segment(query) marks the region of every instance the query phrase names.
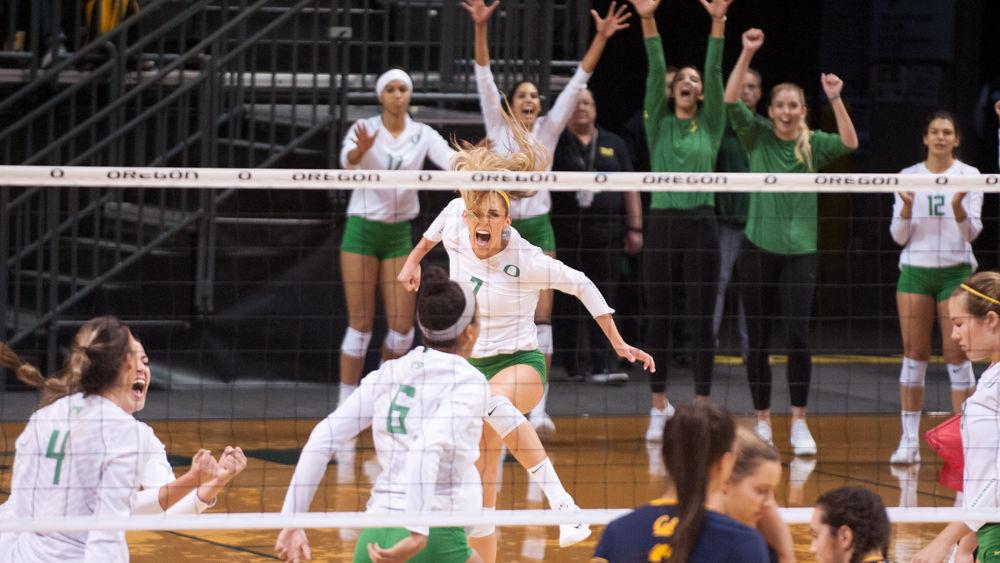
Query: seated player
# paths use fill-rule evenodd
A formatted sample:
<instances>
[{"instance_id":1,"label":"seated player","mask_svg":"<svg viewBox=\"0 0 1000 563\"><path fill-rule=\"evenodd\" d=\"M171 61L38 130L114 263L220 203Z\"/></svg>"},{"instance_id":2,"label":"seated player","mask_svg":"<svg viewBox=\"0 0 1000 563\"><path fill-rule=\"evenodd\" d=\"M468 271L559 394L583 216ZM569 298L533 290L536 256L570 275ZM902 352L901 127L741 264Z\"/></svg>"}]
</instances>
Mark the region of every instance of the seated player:
<instances>
[{"instance_id":1,"label":"seated player","mask_svg":"<svg viewBox=\"0 0 1000 563\"><path fill-rule=\"evenodd\" d=\"M834 563L887 562L891 530L885 506L880 496L869 490L857 487L842 487L823 494L818 499L809 526L812 539L809 550L816 555L817 563Z\"/></svg>"}]
</instances>

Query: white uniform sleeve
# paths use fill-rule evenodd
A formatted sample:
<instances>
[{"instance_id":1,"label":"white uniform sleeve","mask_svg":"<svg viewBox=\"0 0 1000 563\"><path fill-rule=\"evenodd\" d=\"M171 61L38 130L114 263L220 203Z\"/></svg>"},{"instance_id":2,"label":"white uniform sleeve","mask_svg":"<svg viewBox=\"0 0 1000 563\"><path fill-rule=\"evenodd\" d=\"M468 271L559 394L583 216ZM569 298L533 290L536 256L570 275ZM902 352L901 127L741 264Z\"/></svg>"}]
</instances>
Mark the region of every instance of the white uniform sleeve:
<instances>
[{"instance_id":1,"label":"white uniform sleeve","mask_svg":"<svg viewBox=\"0 0 1000 563\"><path fill-rule=\"evenodd\" d=\"M983 228L981 213L983 202L983 192L969 192L963 202L963 206L966 212L967 216L966 220L957 224L960 233L964 241L971 243L976 239L981 232Z\"/></svg>"},{"instance_id":2,"label":"white uniform sleeve","mask_svg":"<svg viewBox=\"0 0 1000 563\"><path fill-rule=\"evenodd\" d=\"M452 222L456 220L464 209L464 201L460 198L456 198L450 202L439 214L423 234L424 238L437 242L440 242L443 238L446 230Z\"/></svg>"},{"instance_id":3,"label":"white uniform sleeve","mask_svg":"<svg viewBox=\"0 0 1000 563\"><path fill-rule=\"evenodd\" d=\"M1000 129L998 129L998 167L1000 167Z\"/></svg>"},{"instance_id":4,"label":"white uniform sleeve","mask_svg":"<svg viewBox=\"0 0 1000 563\"><path fill-rule=\"evenodd\" d=\"M546 255L536 248L533 252L532 261L532 281L539 284L545 289L555 289L568 294L576 296L584 305L592 317L615 313L613 309L609 306L604 297L594 283L583 273L567 266L560 261Z\"/></svg>"},{"instance_id":5,"label":"white uniform sleeve","mask_svg":"<svg viewBox=\"0 0 1000 563\"><path fill-rule=\"evenodd\" d=\"M102 464L97 503L94 513L95 518L131 517L131 493L139 486L140 442L136 428L130 425L117 434L111 442L112 450L108 452ZM84 563L104 563L127 562L129 557L124 531L89 531L84 549Z\"/></svg>"},{"instance_id":6,"label":"white uniform sleeve","mask_svg":"<svg viewBox=\"0 0 1000 563\"><path fill-rule=\"evenodd\" d=\"M901 211L903 206L903 202L898 193L894 195L894 201L890 231L892 237L897 244L901 246L905 246L910 238L912 231L912 223L911 219L905 219L901 217Z\"/></svg>"},{"instance_id":7,"label":"white uniform sleeve","mask_svg":"<svg viewBox=\"0 0 1000 563\"><path fill-rule=\"evenodd\" d=\"M550 150L554 150L554 144L562 133L574 111L578 96L587 86L591 74L578 67L570 81L557 98L540 125L540 129L535 135L544 141L551 140L553 146L547 146Z\"/></svg>"},{"instance_id":8,"label":"white uniform sleeve","mask_svg":"<svg viewBox=\"0 0 1000 563\"><path fill-rule=\"evenodd\" d=\"M282 507L282 513L299 513L308 511L315 493L326 471L327 466L334 453L371 424L374 410L375 394L375 385L379 372L375 371L364 378L359 388L338 408L314 428L302 452L297 464Z\"/></svg>"},{"instance_id":9,"label":"white uniform sleeve","mask_svg":"<svg viewBox=\"0 0 1000 563\"><path fill-rule=\"evenodd\" d=\"M439 132L430 126L424 125L425 132L428 136L428 148L427 157L439 167L443 170L452 170L452 159L456 152L442 136Z\"/></svg>"},{"instance_id":10,"label":"white uniform sleeve","mask_svg":"<svg viewBox=\"0 0 1000 563\"><path fill-rule=\"evenodd\" d=\"M459 381L448 396L430 416L430 421L424 420L422 434L414 440L408 451L405 467L407 490L407 511L411 513L425 512L431 510L437 482L441 457L458 448L478 449L478 443L466 444L456 444L456 436L461 436L470 423L481 421L485 415L487 392L486 382L480 377ZM408 530L424 535L429 535L429 526L409 526Z\"/></svg>"},{"instance_id":11,"label":"white uniform sleeve","mask_svg":"<svg viewBox=\"0 0 1000 563\"><path fill-rule=\"evenodd\" d=\"M968 469L963 485L963 494L966 501L965 508L971 510L978 510L995 509L1000 507L1000 493L997 476L1000 476L1000 457L996 448L991 448L987 451L974 451L967 446L964 453L967 460L972 456L987 456L993 468L985 475L970 475ZM996 415L967 417L966 422L968 435L975 435L981 443L1000 444L1000 420ZM986 522L968 522L964 523L973 531L978 531Z\"/></svg>"},{"instance_id":12,"label":"white uniform sleeve","mask_svg":"<svg viewBox=\"0 0 1000 563\"><path fill-rule=\"evenodd\" d=\"M155 435L150 427L143 425L141 434L142 444L140 455L142 460L139 470L139 483L143 490L134 492L132 500L132 512L137 515L150 514L159 514L163 512L159 499L159 489L174 480L175 476L166 456L165 446Z\"/></svg>"},{"instance_id":13,"label":"white uniform sleeve","mask_svg":"<svg viewBox=\"0 0 1000 563\"><path fill-rule=\"evenodd\" d=\"M489 65L483 66L475 64L475 78L484 122L487 135L499 128L506 127L501 101L501 97ZM499 139L491 139L495 142L499 142Z\"/></svg>"}]
</instances>

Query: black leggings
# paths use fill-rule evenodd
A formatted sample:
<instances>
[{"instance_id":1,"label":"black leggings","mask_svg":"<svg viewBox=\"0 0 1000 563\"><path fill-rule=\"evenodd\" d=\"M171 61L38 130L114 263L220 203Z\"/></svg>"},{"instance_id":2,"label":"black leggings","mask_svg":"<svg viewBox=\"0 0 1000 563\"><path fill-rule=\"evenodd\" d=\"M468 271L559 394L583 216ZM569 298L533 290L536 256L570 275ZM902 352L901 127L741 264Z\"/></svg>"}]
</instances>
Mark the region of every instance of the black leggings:
<instances>
[{"instance_id":1,"label":"black leggings","mask_svg":"<svg viewBox=\"0 0 1000 563\"><path fill-rule=\"evenodd\" d=\"M685 296L684 320L691 334L691 348L696 394L707 397L710 393L715 351L715 344L712 325L719 273L719 247L715 215L711 208L698 208L690 210L652 209L646 223L643 257L644 278L649 322L646 344L656 363L657 371L649 375L652 393L664 393L670 360L673 288L682 283Z\"/></svg>"},{"instance_id":2,"label":"black leggings","mask_svg":"<svg viewBox=\"0 0 1000 563\"><path fill-rule=\"evenodd\" d=\"M739 286L741 291L748 325L749 351L747 361L747 373L755 411L770 409L772 375L769 359L772 323L780 318L784 321L788 360L787 376L792 407L803 407L807 405L811 373L811 357L808 338L817 268L816 254L792 255L775 254L761 249L746 239L738 260Z\"/></svg>"}]
</instances>

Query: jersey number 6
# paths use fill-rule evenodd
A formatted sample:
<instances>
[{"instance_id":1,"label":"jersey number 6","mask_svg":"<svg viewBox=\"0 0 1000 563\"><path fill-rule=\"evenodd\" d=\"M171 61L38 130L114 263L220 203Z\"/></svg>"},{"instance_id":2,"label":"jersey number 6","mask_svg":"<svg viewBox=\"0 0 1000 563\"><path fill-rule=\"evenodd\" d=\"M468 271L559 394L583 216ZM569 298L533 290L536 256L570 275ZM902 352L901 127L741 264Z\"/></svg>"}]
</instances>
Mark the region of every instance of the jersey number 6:
<instances>
[{"instance_id":1,"label":"jersey number 6","mask_svg":"<svg viewBox=\"0 0 1000 563\"><path fill-rule=\"evenodd\" d=\"M410 408L401 404L401 395L405 395L411 399L415 397L415 388L408 385L401 385L390 406L387 418L387 428L390 433L395 434L407 434L405 424L405 420Z\"/></svg>"}]
</instances>

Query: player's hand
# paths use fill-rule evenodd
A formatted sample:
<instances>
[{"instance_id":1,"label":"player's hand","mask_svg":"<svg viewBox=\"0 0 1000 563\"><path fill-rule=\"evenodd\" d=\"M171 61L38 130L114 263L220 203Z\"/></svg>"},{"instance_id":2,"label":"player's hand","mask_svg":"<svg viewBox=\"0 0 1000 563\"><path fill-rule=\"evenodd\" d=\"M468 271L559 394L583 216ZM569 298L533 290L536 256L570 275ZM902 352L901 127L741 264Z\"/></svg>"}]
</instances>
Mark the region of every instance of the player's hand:
<instances>
[{"instance_id":1,"label":"player's hand","mask_svg":"<svg viewBox=\"0 0 1000 563\"><path fill-rule=\"evenodd\" d=\"M408 261L402 268L396 279L404 286L407 291L415 292L419 289L421 277L421 268L420 263L412 264Z\"/></svg>"},{"instance_id":2,"label":"player's hand","mask_svg":"<svg viewBox=\"0 0 1000 563\"><path fill-rule=\"evenodd\" d=\"M651 355L642 350L623 342L622 344L614 348L617 355L622 358L626 359L632 363L638 362L642 364L644 370L652 372L656 371L655 366L655 362Z\"/></svg>"},{"instance_id":3,"label":"player's hand","mask_svg":"<svg viewBox=\"0 0 1000 563\"><path fill-rule=\"evenodd\" d=\"M209 450L203 449L199 449L197 453L192 458L190 472L198 475L197 483L202 484L216 477L218 469L217 462Z\"/></svg>"},{"instance_id":4,"label":"player's hand","mask_svg":"<svg viewBox=\"0 0 1000 563\"><path fill-rule=\"evenodd\" d=\"M312 559L311 552L306 535L303 529L293 529L287 528L280 531L275 547L275 554L283 561L297 563L304 561L309 561Z\"/></svg>"},{"instance_id":5,"label":"player's hand","mask_svg":"<svg viewBox=\"0 0 1000 563\"><path fill-rule=\"evenodd\" d=\"M709 14L714 19L722 19L726 14L733 0L699 0Z\"/></svg>"},{"instance_id":6,"label":"player's hand","mask_svg":"<svg viewBox=\"0 0 1000 563\"><path fill-rule=\"evenodd\" d=\"M624 240L624 250L627 254L634 255L640 252L644 244L643 232L630 229L626 233Z\"/></svg>"},{"instance_id":7,"label":"player's hand","mask_svg":"<svg viewBox=\"0 0 1000 563\"><path fill-rule=\"evenodd\" d=\"M912 207L915 197L915 192L897 192L897 193L901 200L904 206L908 207Z\"/></svg>"},{"instance_id":8,"label":"player's hand","mask_svg":"<svg viewBox=\"0 0 1000 563\"><path fill-rule=\"evenodd\" d=\"M829 74L825 74L821 73L821 84L828 99L832 100L840 96L844 83L837 75L831 73Z\"/></svg>"},{"instance_id":9,"label":"player's hand","mask_svg":"<svg viewBox=\"0 0 1000 563\"><path fill-rule=\"evenodd\" d=\"M752 54L757 52L764 45L765 36L763 31L757 28L750 28L742 34L742 44L743 50Z\"/></svg>"},{"instance_id":10,"label":"player's hand","mask_svg":"<svg viewBox=\"0 0 1000 563\"><path fill-rule=\"evenodd\" d=\"M368 543L367 549L369 556L373 563L404 563L423 550L427 543L427 537L411 531L411 534L396 544L391 548L383 548L374 543Z\"/></svg>"},{"instance_id":11,"label":"player's hand","mask_svg":"<svg viewBox=\"0 0 1000 563\"><path fill-rule=\"evenodd\" d=\"M355 142L357 148L362 156L368 152L372 147L380 130L376 130L372 133L370 135L364 123L359 122L355 131L356 135Z\"/></svg>"},{"instance_id":12,"label":"player's hand","mask_svg":"<svg viewBox=\"0 0 1000 563\"><path fill-rule=\"evenodd\" d=\"M630 26L625 22L633 15L627 11L627 5L623 3L620 7L614 0L610 4L606 16L602 19L597 11L592 9L590 12L594 21L595 27L595 33L607 40L617 32Z\"/></svg>"},{"instance_id":13,"label":"player's hand","mask_svg":"<svg viewBox=\"0 0 1000 563\"><path fill-rule=\"evenodd\" d=\"M952 198L952 204L953 208L957 207L961 207L964 200L968 194L968 192L956 192Z\"/></svg>"},{"instance_id":14,"label":"player's hand","mask_svg":"<svg viewBox=\"0 0 1000 563\"><path fill-rule=\"evenodd\" d=\"M652 17L662 0L629 0L640 17Z\"/></svg>"},{"instance_id":15,"label":"player's hand","mask_svg":"<svg viewBox=\"0 0 1000 563\"><path fill-rule=\"evenodd\" d=\"M463 0L461 5L469 14L475 24L485 24L491 17L493 13L501 3L497 0L490 5L486 5L485 0Z\"/></svg>"},{"instance_id":16,"label":"player's hand","mask_svg":"<svg viewBox=\"0 0 1000 563\"><path fill-rule=\"evenodd\" d=\"M995 105L994 107L996 114L997 112L998 119L1000 119L1000 100L998 100Z\"/></svg>"},{"instance_id":17,"label":"player's hand","mask_svg":"<svg viewBox=\"0 0 1000 563\"><path fill-rule=\"evenodd\" d=\"M237 447L227 446L219 459L218 464L217 478L224 482L228 482L245 469L247 464L247 459L241 448Z\"/></svg>"},{"instance_id":18,"label":"player's hand","mask_svg":"<svg viewBox=\"0 0 1000 563\"><path fill-rule=\"evenodd\" d=\"M940 545L936 540L913 556L910 563L940 563L948 558L951 548L949 545Z\"/></svg>"}]
</instances>

